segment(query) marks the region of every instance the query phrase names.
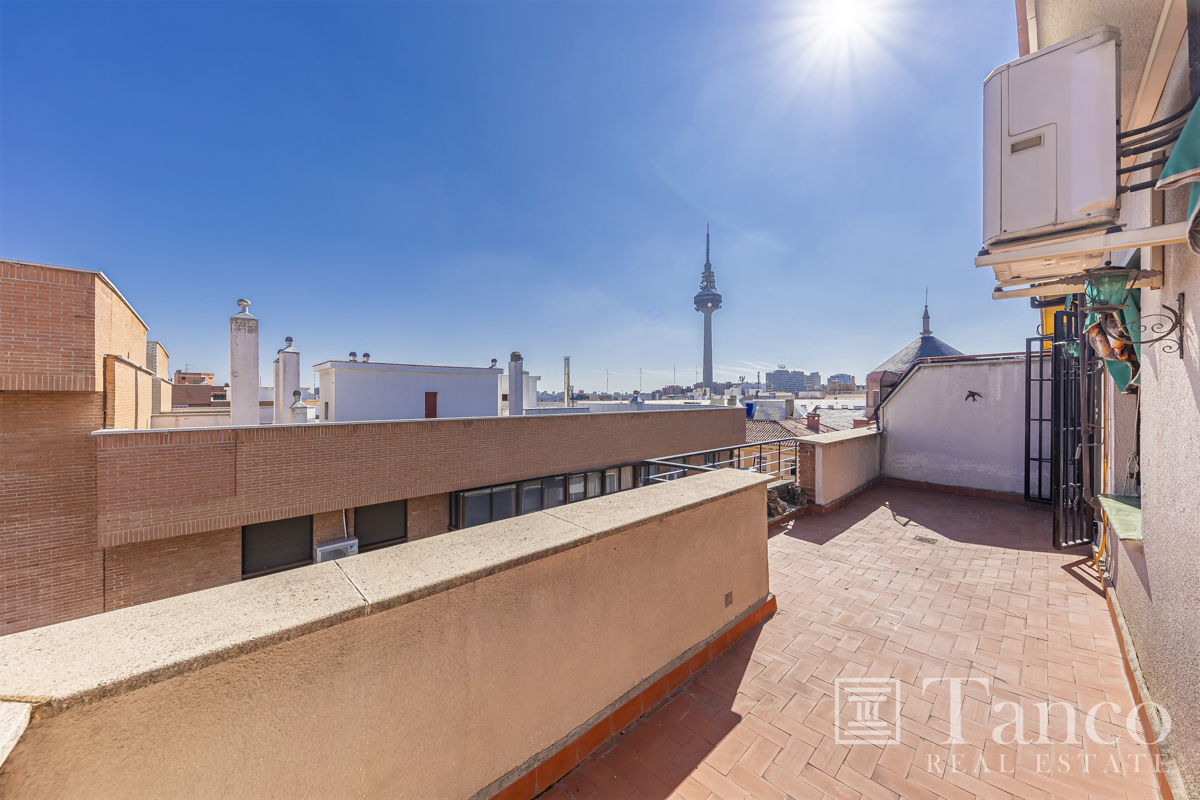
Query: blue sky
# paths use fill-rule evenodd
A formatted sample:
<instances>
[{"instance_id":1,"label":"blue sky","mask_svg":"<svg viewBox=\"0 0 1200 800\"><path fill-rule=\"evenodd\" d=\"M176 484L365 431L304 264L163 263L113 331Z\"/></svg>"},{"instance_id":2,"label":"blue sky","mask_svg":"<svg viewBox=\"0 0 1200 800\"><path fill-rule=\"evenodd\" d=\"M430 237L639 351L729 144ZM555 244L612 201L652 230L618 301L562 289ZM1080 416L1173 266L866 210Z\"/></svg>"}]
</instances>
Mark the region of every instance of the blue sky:
<instances>
[{"instance_id":1,"label":"blue sky","mask_svg":"<svg viewBox=\"0 0 1200 800\"><path fill-rule=\"evenodd\" d=\"M269 3L2 3L0 13L0 257L102 270L114 281L170 352L171 365L228 375L228 318L244 296L260 320L264 383L276 348L291 334L306 365L364 350L383 362L483 365L518 348L545 389L561 389L562 356L570 354L577 387L627 389L660 387L673 376L690 383L701 358L702 317L691 306L703 263L705 224L712 224L714 266L725 307L714 316L716 378L729 379L774 367L865 374L916 336L927 285L935 334L964 352L1018 351L1038 321L1026 303L991 301L989 272L972 266L980 241L981 84L992 67L1017 57L1012 0L825 0L821 2L542 2Z\"/></svg>"}]
</instances>

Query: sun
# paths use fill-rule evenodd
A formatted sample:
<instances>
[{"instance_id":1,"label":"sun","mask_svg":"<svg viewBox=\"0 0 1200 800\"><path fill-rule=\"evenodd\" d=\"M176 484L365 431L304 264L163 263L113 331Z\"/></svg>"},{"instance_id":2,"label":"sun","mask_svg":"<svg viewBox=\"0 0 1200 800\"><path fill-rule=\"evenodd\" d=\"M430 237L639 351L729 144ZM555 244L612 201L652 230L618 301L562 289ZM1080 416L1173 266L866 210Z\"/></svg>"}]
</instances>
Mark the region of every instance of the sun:
<instances>
[{"instance_id":1,"label":"sun","mask_svg":"<svg viewBox=\"0 0 1200 800\"><path fill-rule=\"evenodd\" d=\"M826 35L850 37L869 32L873 9L869 0L827 0L827 2L820 3L813 13L813 25Z\"/></svg>"}]
</instances>

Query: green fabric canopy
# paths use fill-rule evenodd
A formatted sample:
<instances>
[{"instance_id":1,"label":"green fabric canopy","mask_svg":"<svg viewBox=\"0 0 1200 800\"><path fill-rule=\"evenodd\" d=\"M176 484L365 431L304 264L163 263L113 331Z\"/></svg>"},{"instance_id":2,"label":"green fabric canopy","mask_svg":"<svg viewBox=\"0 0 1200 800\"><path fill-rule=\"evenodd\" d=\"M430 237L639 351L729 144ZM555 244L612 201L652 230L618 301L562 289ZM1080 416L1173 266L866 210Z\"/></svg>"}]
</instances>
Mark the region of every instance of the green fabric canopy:
<instances>
[{"instance_id":1,"label":"green fabric canopy","mask_svg":"<svg viewBox=\"0 0 1200 800\"><path fill-rule=\"evenodd\" d=\"M1127 290L1128 283L1125 273L1090 277L1086 281L1086 304L1090 306L1103 305L1127 305L1125 309L1115 312L1128 338L1135 342L1140 340L1140 289ZM1131 365L1118 359L1106 359L1106 366L1119 392L1126 392L1131 382L1136 386L1140 385L1140 374L1133 377ZM1130 259L1125 267L1135 270L1140 268L1140 249ZM1084 326L1085 330L1090 327L1099 319L1099 315L1088 313ZM1140 363L1141 357L1140 346L1135 344L1134 349Z\"/></svg>"},{"instance_id":2,"label":"green fabric canopy","mask_svg":"<svg viewBox=\"0 0 1200 800\"><path fill-rule=\"evenodd\" d=\"M1200 114L1192 113L1188 118L1177 140L1155 188L1165 189L1191 183L1188 211L1188 243L1193 252L1200 254L1200 231L1198 227L1197 213L1200 208Z\"/></svg>"}]
</instances>

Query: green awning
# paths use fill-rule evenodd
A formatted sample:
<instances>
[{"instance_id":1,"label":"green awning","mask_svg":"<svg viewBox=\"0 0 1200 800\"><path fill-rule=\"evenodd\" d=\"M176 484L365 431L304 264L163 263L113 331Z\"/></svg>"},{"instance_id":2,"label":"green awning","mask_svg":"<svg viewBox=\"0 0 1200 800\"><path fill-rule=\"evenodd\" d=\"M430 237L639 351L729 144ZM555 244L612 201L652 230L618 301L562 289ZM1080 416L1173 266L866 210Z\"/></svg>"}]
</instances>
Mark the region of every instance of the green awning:
<instances>
[{"instance_id":1,"label":"green awning","mask_svg":"<svg viewBox=\"0 0 1200 800\"><path fill-rule=\"evenodd\" d=\"M1109 525L1121 540L1142 540L1142 533L1140 497L1134 496L1100 495L1099 501L1107 515Z\"/></svg>"},{"instance_id":2,"label":"green awning","mask_svg":"<svg viewBox=\"0 0 1200 800\"><path fill-rule=\"evenodd\" d=\"M1140 341L1140 289L1129 289L1130 282L1125 272L1086 278L1085 284L1086 302L1088 306L1126 306L1114 313L1126 337L1135 342ZM1140 385L1140 373L1135 376L1132 364L1115 358L1106 358L1105 363L1118 391L1126 392L1131 382L1135 386ZM1136 250L1124 267L1131 270L1140 270L1140 250ZM1084 326L1086 330L1096 323L1100 315L1088 313ZM1139 365L1141 356L1139 344L1132 347Z\"/></svg>"},{"instance_id":3,"label":"green awning","mask_svg":"<svg viewBox=\"0 0 1200 800\"><path fill-rule=\"evenodd\" d=\"M1188 211L1188 243L1193 252L1200 254L1200 226L1197 219L1197 213L1200 208L1200 114L1191 113L1179 135L1171 155L1164 166L1156 188L1161 190L1191 183Z\"/></svg>"}]
</instances>

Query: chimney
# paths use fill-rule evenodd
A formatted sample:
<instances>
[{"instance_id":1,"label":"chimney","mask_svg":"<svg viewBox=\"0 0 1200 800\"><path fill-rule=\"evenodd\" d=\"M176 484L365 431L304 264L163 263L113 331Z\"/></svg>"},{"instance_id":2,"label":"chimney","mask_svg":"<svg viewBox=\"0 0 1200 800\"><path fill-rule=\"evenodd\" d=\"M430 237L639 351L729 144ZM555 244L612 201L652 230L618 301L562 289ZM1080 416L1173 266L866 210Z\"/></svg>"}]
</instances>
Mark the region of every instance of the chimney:
<instances>
[{"instance_id":1,"label":"chimney","mask_svg":"<svg viewBox=\"0 0 1200 800\"><path fill-rule=\"evenodd\" d=\"M524 381L523 358L519 351L513 351L510 355L510 360L508 369L509 375L509 389L508 394L509 416L524 416L523 398Z\"/></svg>"},{"instance_id":2,"label":"chimney","mask_svg":"<svg viewBox=\"0 0 1200 800\"><path fill-rule=\"evenodd\" d=\"M814 411L809 411L806 416L806 427L810 430L816 433L820 433L820 415Z\"/></svg>"},{"instance_id":3,"label":"chimney","mask_svg":"<svg viewBox=\"0 0 1200 800\"><path fill-rule=\"evenodd\" d=\"M353 351L352 350L349 354L349 361L352 362L357 362L357 352Z\"/></svg>"},{"instance_id":4,"label":"chimney","mask_svg":"<svg viewBox=\"0 0 1200 800\"><path fill-rule=\"evenodd\" d=\"M282 424L286 422L290 419L290 414L284 412L287 407L285 400L285 396L281 379L280 356L284 350L280 349L277 352L277 357L273 363L273 424Z\"/></svg>"},{"instance_id":5,"label":"chimney","mask_svg":"<svg viewBox=\"0 0 1200 800\"><path fill-rule=\"evenodd\" d=\"M293 402L290 407L290 422L293 424L303 424L308 422L308 408L301 400L302 393L298 388L292 392Z\"/></svg>"},{"instance_id":6,"label":"chimney","mask_svg":"<svg viewBox=\"0 0 1200 800\"><path fill-rule=\"evenodd\" d=\"M371 358L370 353L364 351L362 359L363 363L369 363Z\"/></svg>"},{"instance_id":7,"label":"chimney","mask_svg":"<svg viewBox=\"0 0 1200 800\"><path fill-rule=\"evenodd\" d=\"M285 348L280 351L279 388L276 395L280 403L276 417L278 423L287 423L292 421L291 404L291 399L299 389L300 375L300 352L293 347L294 341L290 336L285 338Z\"/></svg>"},{"instance_id":8,"label":"chimney","mask_svg":"<svg viewBox=\"0 0 1200 800\"><path fill-rule=\"evenodd\" d=\"M230 394L231 424L235 426L259 425L259 374L258 319L249 313L250 300L238 299L239 312L230 318Z\"/></svg>"}]
</instances>

